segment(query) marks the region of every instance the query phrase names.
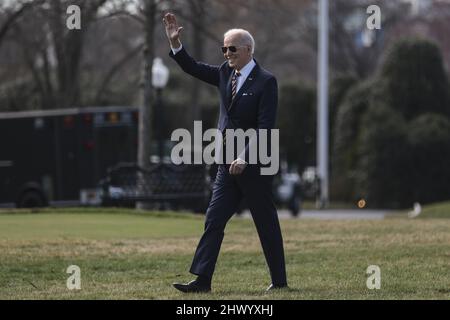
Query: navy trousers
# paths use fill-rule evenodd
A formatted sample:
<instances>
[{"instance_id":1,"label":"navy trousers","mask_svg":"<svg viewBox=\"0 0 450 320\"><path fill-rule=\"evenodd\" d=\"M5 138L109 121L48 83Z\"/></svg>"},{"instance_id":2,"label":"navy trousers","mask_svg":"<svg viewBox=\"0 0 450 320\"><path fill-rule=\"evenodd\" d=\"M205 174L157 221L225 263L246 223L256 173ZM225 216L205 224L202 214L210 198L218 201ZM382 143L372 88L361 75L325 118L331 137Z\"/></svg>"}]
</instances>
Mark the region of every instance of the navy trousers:
<instances>
[{"instance_id":1,"label":"navy trousers","mask_svg":"<svg viewBox=\"0 0 450 320\"><path fill-rule=\"evenodd\" d=\"M213 189L212 197L207 210L204 232L199 242L192 264L190 272L196 275L202 275L212 278L224 235L225 226L237 209L243 196L244 197L252 215L269 269L272 283L276 285L282 285L287 284L285 266L285 261L282 237L276 208L272 198L272 176L264 176L259 174L259 167L252 165L248 165L241 175L229 175L229 165L219 165Z\"/></svg>"}]
</instances>

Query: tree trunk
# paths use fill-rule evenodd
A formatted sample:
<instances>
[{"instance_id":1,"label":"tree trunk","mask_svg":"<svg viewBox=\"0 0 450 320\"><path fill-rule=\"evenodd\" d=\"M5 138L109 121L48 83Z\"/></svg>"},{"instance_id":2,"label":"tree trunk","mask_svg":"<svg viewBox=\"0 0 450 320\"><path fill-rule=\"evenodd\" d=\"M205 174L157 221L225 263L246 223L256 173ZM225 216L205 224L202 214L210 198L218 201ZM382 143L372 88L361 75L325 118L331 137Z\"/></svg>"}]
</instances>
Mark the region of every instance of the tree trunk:
<instances>
[{"instance_id":1,"label":"tree trunk","mask_svg":"<svg viewBox=\"0 0 450 320\"><path fill-rule=\"evenodd\" d=\"M144 9L145 21L144 25L145 41L145 47L143 51L143 65L141 85L142 91L142 102L140 108L139 122L138 139L138 153L137 157L139 166L143 168L148 168L150 163L150 152L152 137L152 123L153 113L151 108L153 99L152 76L151 72L154 56L154 42L155 20L157 10L157 6L154 0L142 0L144 3ZM149 206L144 202L136 202L136 209L147 209Z\"/></svg>"},{"instance_id":2,"label":"tree trunk","mask_svg":"<svg viewBox=\"0 0 450 320\"><path fill-rule=\"evenodd\" d=\"M192 41L193 54L196 60L202 61L204 57L204 39L202 34L202 30L205 29L205 10L206 0L191 0L189 2L192 20L197 22L193 24ZM200 101L202 88L198 81L192 81L192 86L190 99L191 113L191 121L190 125L191 131L192 133L193 131L194 120L201 120L201 116Z\"/></svg>"}]
</instances>

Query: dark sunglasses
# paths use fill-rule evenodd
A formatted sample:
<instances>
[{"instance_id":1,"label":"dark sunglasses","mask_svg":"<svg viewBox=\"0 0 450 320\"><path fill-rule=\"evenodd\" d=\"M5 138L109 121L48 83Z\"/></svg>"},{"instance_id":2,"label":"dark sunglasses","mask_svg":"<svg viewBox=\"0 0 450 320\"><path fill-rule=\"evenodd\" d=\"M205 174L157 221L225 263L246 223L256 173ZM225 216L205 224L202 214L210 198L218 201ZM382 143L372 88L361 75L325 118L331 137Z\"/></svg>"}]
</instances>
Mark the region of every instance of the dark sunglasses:
<instances>
[{"instance_id":1,"label":"dark sunglasses","mask_svg":"<svg viewBox=\"0 0 450 320\"><path fill-rule=\"evenodd\" d=\"M227 51L228 50L233 53L235 53L237 50L237 48L242 47L244 46L231 46L227 47L223 46L221 48L223 54L224 52L224 55Z\"/></svg>"}]
</instances>

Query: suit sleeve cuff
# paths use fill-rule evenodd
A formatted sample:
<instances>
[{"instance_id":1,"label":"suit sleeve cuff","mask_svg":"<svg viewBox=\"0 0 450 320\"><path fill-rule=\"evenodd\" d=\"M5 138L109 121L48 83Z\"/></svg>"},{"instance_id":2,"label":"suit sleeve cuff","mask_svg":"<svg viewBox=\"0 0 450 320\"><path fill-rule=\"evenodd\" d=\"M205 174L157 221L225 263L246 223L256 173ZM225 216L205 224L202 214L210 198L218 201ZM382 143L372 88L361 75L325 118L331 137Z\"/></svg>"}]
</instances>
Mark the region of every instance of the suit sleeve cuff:
<instances>
[{"instance_id":1,"label":"suit sleeve cuff","mask_svg":"<svg viewBox=\"0 0 450 320\"><path fill-rule=\"evenodd\" d=\"M236 159L238 160L245 164L246 166L248 163L246 161L239 157Z\"/></svg>"},{"instance_id":2,"label":"suit sleeve cuff","mask_svg":"<svg viewBox=\"0 0 450 320\"><path fill-rule=\"evenodd\" d=\"M182 50L183 46L184 45L180 45L180 47L176 48L172 48L171 46L171 48L173 55L175 55L180 51Z\"/></svg>"}]
</instances>

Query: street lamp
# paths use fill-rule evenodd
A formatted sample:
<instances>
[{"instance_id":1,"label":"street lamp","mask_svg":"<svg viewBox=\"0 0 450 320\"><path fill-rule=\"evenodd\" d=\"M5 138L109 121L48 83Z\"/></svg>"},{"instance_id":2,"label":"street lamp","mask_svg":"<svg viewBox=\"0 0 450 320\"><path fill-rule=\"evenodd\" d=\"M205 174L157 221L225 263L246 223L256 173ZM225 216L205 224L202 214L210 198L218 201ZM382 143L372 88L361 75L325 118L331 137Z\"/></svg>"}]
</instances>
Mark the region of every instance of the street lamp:
<instances>
[{"instance_id":1,"label":"street lamp","mask_svg":"<svg viewBox=\"0 0 450 320\"><path fill-rule=\"evenodd\" d=\"M156 121L158 140L158 148L159 162L162 163L163 161L164 152L163 127L163 123L164 119L163 114L162 101L161 97L162 95L162 91L167 84L169 76L169 70L164 64L161 58L157 57L153 60L152 71L152 85L156 90L156 100L154 112Z\"/></svg>"}]
</instances>

